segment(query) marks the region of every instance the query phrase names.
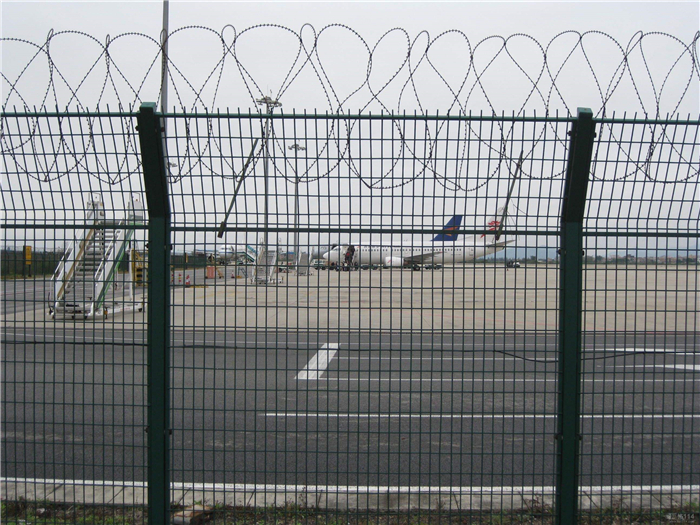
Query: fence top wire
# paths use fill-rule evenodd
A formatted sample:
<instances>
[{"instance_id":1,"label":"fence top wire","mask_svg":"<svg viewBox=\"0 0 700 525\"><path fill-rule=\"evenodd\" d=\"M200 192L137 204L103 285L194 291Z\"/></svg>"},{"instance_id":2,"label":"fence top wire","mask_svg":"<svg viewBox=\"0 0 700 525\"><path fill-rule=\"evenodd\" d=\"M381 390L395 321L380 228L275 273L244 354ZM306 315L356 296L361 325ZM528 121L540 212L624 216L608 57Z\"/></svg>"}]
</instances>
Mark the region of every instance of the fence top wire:
<instances>
[{"instance_id":1,"label":"fence top wire","mask_svg":"<svg viewBox=\"0 0 700 525\"><path fill-rule=\"evenodd\" d=\"M249 110L243 111L239 108L234 111L217 109L213 111L194 109L190 111L159 112L165 119L188 118L195 118L217 120L235 119L306 120L391 120L424 121L478 121L487 122L491 121L508 122L573 122L576 116L561 114L557 111L552 115L539 115L534 110L531 115L510 113L503 111L499 114L484 114L484 112L450 113L441 114L439 110L432 114L421 114L416 111L410 112L381 111L376 113L369 112L337 113L301 110L292 109L289 113L282 112L266 114ZM107 105L105 109L66 110L31 107L23 109L1 110L0 115L3 119L69 118L137 118L138 108L113 110ZM700 113L697 118L667 114L662 118L654 118L637 113L629 114L625 111L620 114L613 111L611 116L594 118L595 124L648 124L672 126L700 125Z\"/></svg>"},{"instance_id":2,"label":"fence top wire","mask_svg":"<svg viewBox=\"0 0 700 525\"><path fill-rule=\"evenodd\" d=\"M199 159L203 155L197 149L224 151L216 142L261 138L265 135L265 122L271 122L268 138L278 147L279 154L272 150L270 157L276 161L289 162L291 158L309 160L310 152L301 146L304 154L286 152L285 143L309 142L338 143L357 140L400 143L405 147L408 140L419 140L433 144L443 141L477 141L498 152L499 157L512 163L518 160L519 149L512 158L505 143L521 144L553 141L566 147L569 129L558 124L573 122L573 117L466 114L462 115L374 114L345 115L297 113L260 115L255 113L194 113L164 114L166 121L172 121L178 129L165 134L169 139L187 141L186 153ZM116 147L101 152L99 136L107 133L113 140L123 141L126 150L135 153L136 139L135 112L49 112L45 110L28 112L3 112L0 126L2 153L16 160L17 155L82 157L87 152L93 155L124 154ZM646 166L653 162L654 151L665 144L678 154L682 163L692 163L692 159L681 152L689 143L675 144L679 128L697 128L699 120L685 120L668 118L661 120L613 115L610 119L595 119L599 135L596 153L600 154L600 144L613 144L622 149L635 145L647 149L645 156ZM425 136L408 137L406 125L413 126L413 132L418 129L416 122L423 122ZM362 129L372 130L365 121L379 121L379 134L361 136ZM231 120L246 122L248 136L232 129ZM301 121L323 121L325 127L315 129L305 122L303 130L296 127ZM68 168L43 176L44 180L62 176L72 171ZM83 138L85 153L68 139ZM232 164L228 173L221 171L218 175L225 177L236 177ZM534 148L523 148L523 157L527 162ZM629 138L623 135L638 129L637 137ZM171 169L171 176L178 178L184 174ZM697 170L691 170L685 178L697 176ZM298 174L290 177L295 180L307 178ZM432 146L424 156L430 158L433 153ZM328 152L322 148L318 154L328 157ZM262 144L253 161L260 158ZM387 137L385 124L392 127ZM514 134L517 129L522 129L520 136ZM139 161L136 157L135 167L139 169ZM593 170L593 178L601 176ZM81 162L73 162L77 169ZM402 155L391 152L397 158Z\"/></svg>"}]
</instances>

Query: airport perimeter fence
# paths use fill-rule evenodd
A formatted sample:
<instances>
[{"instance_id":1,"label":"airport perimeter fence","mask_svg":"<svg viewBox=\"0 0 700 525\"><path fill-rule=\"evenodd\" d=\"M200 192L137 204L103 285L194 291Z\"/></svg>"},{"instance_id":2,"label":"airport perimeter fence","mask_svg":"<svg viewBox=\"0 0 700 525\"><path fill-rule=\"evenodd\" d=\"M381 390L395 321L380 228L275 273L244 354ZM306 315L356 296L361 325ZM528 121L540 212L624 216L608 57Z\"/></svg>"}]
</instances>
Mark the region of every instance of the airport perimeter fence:
<instances>
[{"instance_id":1,"label":"airport perimeter fence","mask_svg":"<svg viewBox=\"0 0 700 525\"><path fill-rule=\"evenodd\" d=\"M238 523L553 523L697 523L700 518L700 363L698 273L700 218L698 121L595 118L586 109L571 117L281 114L269 103L264 114L158 114L149 103L136 112L2 114L4 252L31 264L26 251L66 254L54 274L3 280L2 429L2 517L4 522Z\"/></svg>"}]
</instances>

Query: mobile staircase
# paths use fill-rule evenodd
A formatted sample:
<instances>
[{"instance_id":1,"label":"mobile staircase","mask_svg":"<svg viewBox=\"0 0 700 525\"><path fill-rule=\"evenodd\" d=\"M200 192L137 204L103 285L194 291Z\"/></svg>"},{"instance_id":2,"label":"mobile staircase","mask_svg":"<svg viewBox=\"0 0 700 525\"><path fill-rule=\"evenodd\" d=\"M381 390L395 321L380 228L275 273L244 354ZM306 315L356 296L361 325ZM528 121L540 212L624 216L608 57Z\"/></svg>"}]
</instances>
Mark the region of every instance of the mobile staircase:
<instances>
[{"instance_id":1,"label":"mobile staircase","mask_svg":"<svg viewBox=\"0 0 700 525\"><path fill-rule=\"evenodd\" d=\"M257 253L256 262L252 279L252 284L262 284L275 283L279 280L276 278L278 254L277 255L277 250L268 250L262 247Z\"/></svg>"},{"instance_id":2,"label":"mobile staircase","mask_svg":"<svg viewBox=\"0 0 700 525\"><path fill-rule=\"evenodd\" d=\"M52 305L48 308L52 319L87 318L134 309L143 310L143 297L138 304L134 297L132 269L133 265L129 264L129 277L118 292L119 284L115 282L119 266L128 250L135 231L134 226L144 222L144 209L142 201L137 197L132 197L126 211L126 217L122 221L106 220L104 205L99 196L94 196L89 203L86 223L88 227L80 235L75 237L59 263L53 276L54 290Z\"/></svg>"},{"instance_id":3,"label":"mobile staircase","mask_svg":"<svg viewBox=\"0 0 700 525\"><path fill-rule=\"evenodd\" d=\"M310 274L310 261L309 254L303 251L298 257L296 261L296 267L297 275L301 276Z\"/></svg>"},{"instance_id":4,"label":"mobile staircase","mask_svg":"<svg viewBox=\"0 0 700 525\"><path fill-rule=\"evenodd\" d=\"M251 265L255 265L258 254L257 250L249 245L246 245L245 251L238 252L236 253L235 262L236 266L234 271L236 276L248 279L249 273L248 269Z\"/></svg>"}]
</instances>

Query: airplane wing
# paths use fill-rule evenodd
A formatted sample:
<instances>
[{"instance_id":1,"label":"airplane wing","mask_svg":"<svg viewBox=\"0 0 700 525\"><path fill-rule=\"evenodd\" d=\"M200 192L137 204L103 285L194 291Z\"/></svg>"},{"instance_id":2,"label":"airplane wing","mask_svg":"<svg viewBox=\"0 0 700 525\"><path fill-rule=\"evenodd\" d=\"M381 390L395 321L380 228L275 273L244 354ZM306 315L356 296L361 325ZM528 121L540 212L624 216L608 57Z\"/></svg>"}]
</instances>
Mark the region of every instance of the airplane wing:
<instances>
[{"instance_id":1,"label":"airplane wing","mask_svg":"<svg viewBox=\"0 0 700 525\"><path fill-rule=\"evenodd\" d=\"M514 240L502 241L504 242L498 242L486 245L487 248L502 248L509 244L513 243L516 240L512 239Z\"/></svg>"},{"instance_id":2,"label":"airplane wing","mask_svg":"<svg viewBox=\"0 0 700 525\"><path fill-rule=\"evenodd\" d=\"M404 263L415 264L422 264L426 262L430 262L433 257L442 253L442 251L437 250L430 252L424 252L404 257L403 258Z\"/></svg>"}]
</instances>

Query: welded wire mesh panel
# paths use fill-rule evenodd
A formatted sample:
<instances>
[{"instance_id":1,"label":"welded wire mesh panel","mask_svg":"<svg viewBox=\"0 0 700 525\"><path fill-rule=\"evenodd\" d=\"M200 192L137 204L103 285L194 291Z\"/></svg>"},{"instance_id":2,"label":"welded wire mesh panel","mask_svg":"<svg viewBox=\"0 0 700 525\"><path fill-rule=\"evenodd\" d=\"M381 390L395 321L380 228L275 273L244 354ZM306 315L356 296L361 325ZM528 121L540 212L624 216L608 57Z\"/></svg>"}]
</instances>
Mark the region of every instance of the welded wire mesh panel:
<instances>
[{"instance_id":1,"label":"welded wire mesh panel","mask_svg":"<svg viewBox=\"0 0 700 525\"><path fill-rule=\"evenodd\" d=\"M2 114L1 146L3 155L2 340L2 482L3 520L22 522L105 522L125 518L143 522L144 484L146 469L145 428L145 404L144 239L145 217L143 187L132 115L118 114L72 115L26 114Z\"/></svg>"},{"instance_id":2,"label":"welded wire mesh panel","mask_svg":"<svg viewBox=\"0 0 700 525\"><path fill-rule=\"evenodd\" d=\"M700 234L700 195L698 181L698 123L658 122L653 123L611 118L598 124L586 219L583 320L584 338L582 369L581 519L668 520L697 523L700 488L700 371L698 269L698 238Z\"/></svg>"},{"instance_id":3,"label":"welded wire mesh panel","mask_svg":"<svg viewBox=\"0 0 700 525\"><path fill-rule=\"evenodd\" d=\"M12 504L10 517L28 519L144 521L146 465L145 364L145 284L149 274L169 277L172 308L170 374L171 509L177 522L202 512L221 522L343 519L383 521L396 516L467 521L552 521L555 495L560 348L559 222L572 119L401 116L275 115L272 100L264 98L267 114L169 115L163 129L173 225L170 268L148 268L145 231L147 215L133 114L55 115L2 115L2 148L6 178L3 187L3 500ZM697 520L697 420L698 246L697 123L611 121L598 121L585 224L581 431L579 474L580 518Z\"/></svg>"},{"instance_id":4,"label":"welded wire mesh panel","mask_svg":"<svg viewBox=\"0 0 700 525\"><path fill-rule=\"evenodd\" d=\"M168 115L167 160L173 209L174 252L171 272L173 313L172 466L174 511L186 514L197 501L212 506L215 520L318 519L336 513L374 521L408 513L470 520L520 516L539 521L551 519L555 483L558 296L558 222L568 150L570 120L461 117L282 115Z\"/></svg>"}]
</instances>

